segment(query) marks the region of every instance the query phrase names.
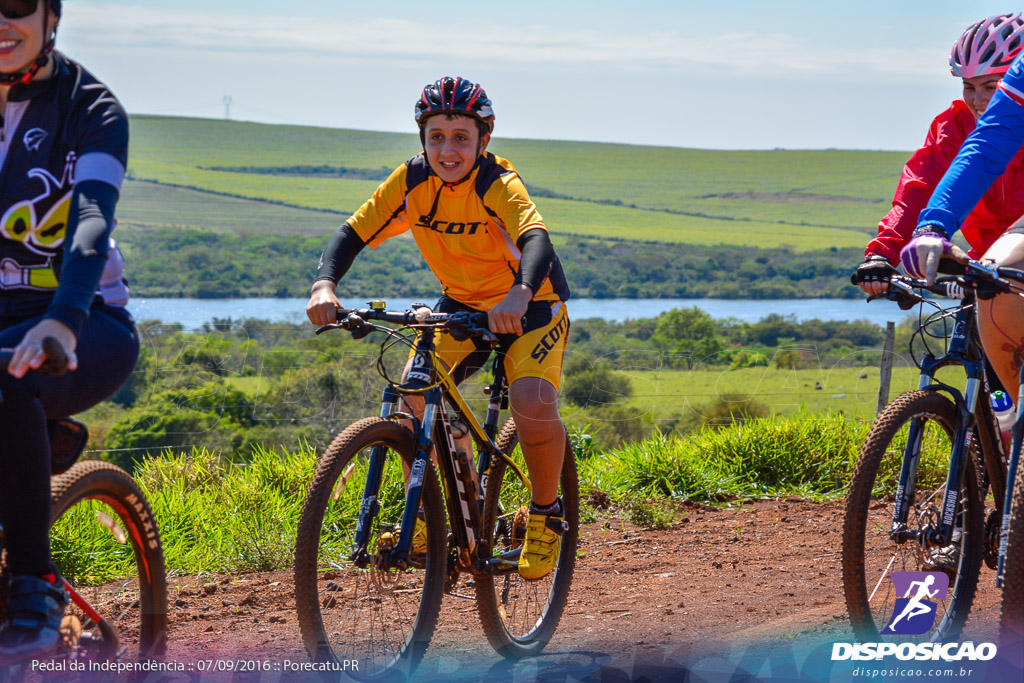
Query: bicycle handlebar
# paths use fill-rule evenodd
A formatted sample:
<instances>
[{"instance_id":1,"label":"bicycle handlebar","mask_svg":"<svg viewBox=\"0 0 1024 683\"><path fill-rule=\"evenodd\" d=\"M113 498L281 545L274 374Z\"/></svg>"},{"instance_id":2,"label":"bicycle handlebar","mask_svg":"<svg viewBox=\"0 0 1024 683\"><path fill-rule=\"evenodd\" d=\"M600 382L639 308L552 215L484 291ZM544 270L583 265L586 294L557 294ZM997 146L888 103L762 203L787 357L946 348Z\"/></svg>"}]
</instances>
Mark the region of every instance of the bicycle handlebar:
<instances>
[{"instance_id":1,"label":"bicycle handlebar","mask_svg":"<svg viewBox=\"0 0 1024 683\"><path fill-rule=\"evenodd\" d=\"M869 297L868 302L879 298L886 298L897 302L901 309L907 310L926 299L915 290L923 290L947 297L949 283L953 283L976 292L980 298L986 298L1002 292L1016 292L1024 294L1024 271L1017 269L992 265L972 260L964 264L944 260L941 272L954 273L947 277L940 277L932 285L924 281L896 274L890 278L890 289L885 293Z\"/></svg>"},{"instance_id":2,"label":"bicycle handlebar","mask_svg":"<svg viewBox=\"0 0 1024 683\"><path fill-rule=\"evenodd\" d=\"M61 343L53 337L46 337L41 341L41 346L46 356L44 363L34 371L50 376L59 376L65 374L68 368L68 355ZM13 350L2 350L0 354L0 372L6 370L14 354Z\"/></svg>"},{"instance_id":3,"label":"bicycle handlebar","mask_svg":"<svg viewBox=\"0 0 1024 683\"><path fill-rule=\"evenodd\" d=\"M432 312L426 313L418 312L429 310L424 308L416 311L408 310L400 312L368 308L354 309L338 308L337 313L337 323L321 326L316 329L316 335L332 329L344 329L352 332L354 337L365 336L370 330L366 324L368 320L383 322L412 327L430 327L446 331L459 341L479 336L489 341L496 341L496 336L488 329L488 316L486 312L461 311L453 313Z\"/></svg>"}]
</instances>

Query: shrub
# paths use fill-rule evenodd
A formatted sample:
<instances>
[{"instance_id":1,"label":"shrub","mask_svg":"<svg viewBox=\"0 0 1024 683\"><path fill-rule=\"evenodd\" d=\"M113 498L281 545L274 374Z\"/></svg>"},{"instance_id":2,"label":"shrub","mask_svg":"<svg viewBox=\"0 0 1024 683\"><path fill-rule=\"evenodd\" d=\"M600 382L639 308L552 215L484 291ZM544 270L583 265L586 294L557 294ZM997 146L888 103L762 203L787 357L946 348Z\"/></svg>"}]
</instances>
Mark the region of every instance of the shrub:
<instances>
[{"instance_id":1,"label":"shrub","mask_svg":"<svg viewBox=\"0 0 1024 683\"><path fill-rule=\"evenodd\" d=\"M618 403L632 395L632 385L627 377L611 369L606 361L600 360L594 363L582 356L577 355L570 359L563 371L561 397L572 404L583 407L594 405L605 405Z\"/></svg>"}]
</instances>

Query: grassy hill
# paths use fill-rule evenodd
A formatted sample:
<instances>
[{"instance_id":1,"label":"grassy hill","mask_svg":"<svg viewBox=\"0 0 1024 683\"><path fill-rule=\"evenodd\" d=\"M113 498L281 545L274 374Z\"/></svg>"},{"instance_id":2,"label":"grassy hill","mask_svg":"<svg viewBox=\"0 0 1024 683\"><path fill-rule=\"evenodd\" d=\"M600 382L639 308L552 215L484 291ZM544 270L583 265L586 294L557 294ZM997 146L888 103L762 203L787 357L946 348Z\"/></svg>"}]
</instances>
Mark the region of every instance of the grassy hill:
<instances>
[{"instance_id":1,"label":"grassy hill","mask_svg":"<svg viewBox=\"0 0 1024 683\"><path fill-rule=\"evenodd\" d=\"M497 137L489 149L512 160L524 178L562 253L568 254L582 238L701 247L713 258L716 245L799 252L820 272L822 254L832 254L825 293L836 296L843 285L837 269L851 268L885 210L907 153L850 151L720 151L560 141L510 140ZM128 176L118 214L121 239L130 247L160 227L188 226L225 235L257 234L325 237L369 196L390 170L420 150L417 135L134 115ZM633 290L643 290L643 273L633 273ZM147 285L145 273L136 273L144 289ZM616 295L605 286L598 295ZM655 295L673 296L670 287ZM841 249L842 268L833 255Z\"/></svg>"}]
</instances>

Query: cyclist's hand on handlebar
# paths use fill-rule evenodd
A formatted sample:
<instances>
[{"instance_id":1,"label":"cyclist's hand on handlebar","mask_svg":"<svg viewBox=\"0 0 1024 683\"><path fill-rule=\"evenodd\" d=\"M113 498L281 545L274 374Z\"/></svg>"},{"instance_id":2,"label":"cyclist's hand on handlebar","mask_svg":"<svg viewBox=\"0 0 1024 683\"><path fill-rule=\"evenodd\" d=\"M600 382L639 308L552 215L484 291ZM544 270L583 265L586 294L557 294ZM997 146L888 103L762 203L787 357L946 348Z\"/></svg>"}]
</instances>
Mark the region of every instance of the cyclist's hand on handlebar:
<instances>
[{"instance_id":1,"label":"cyclist's hand on handlebar","mask_svg":"<svg viewBox=\"0 0 1024 683\"><path fill-rule=\"evenodd\" d=\"M67 359L67 370L73 370L77 369L77 357L74 351L77 344L77 338L73 331L60 321L49 318L45 318L28 330L18 345L14 347L12 358L8 365L8 372L15 377L21 378L30 370L40 369L48 357L43 348L43 340L48 337L52 337L64 348Z\"/></svg>"},{"instance_id":2,"label":"cyclist's hand on handlebar","mask_svg":"<svg viewBox=\"0 0 1024 683\"><path fill-rule=\"evenodd\" d=\"M944 258L950 258L959 263L966 264L968 260L967 254L961 249L949 241L947 237L937 231L931 232L918 232L913 238L901 251L901 258L905 272L912 277L922 279L930 284L934 282L939 271L939 261Z\"/></svg>"},{"instance_id":3,"label":"cyclist's hand on handlebar","mask_svg":"<svg viewBox=\"0 0 1024 683\"><path fill-rule=\"evenodd\" d=\"M337 323L337 309L342 307L341 303L335 294L336 284L328 280L318 280L312 287L310 298L306 308L307 316L312 324L319 326Z\"/></svg>"},{"instance_id":4,"label":"cyclist's hand on handlebar","mask_svg":"<svg viewBox=\"0 0 1024 683\"><path fill-rule=\"evenodd\" d=\"M511 334L522 335L523 331L522 320L533 297L533 292L527 285L515 284L510 290L506 297L488 312L488 322L491 331L496 334Z\"/></svg>"},{"instance_id":5,"label":"cyclist's hand on handlebar","mask_svg":"<svg viewBox=\"0 0 1024 683\"><path fill-rule=\"evenodd\" d=\"M884 256L873 254L857 267L851 278L851 283L858 285L866 294L873 295L885 294L888 290L890 278L899 273Z\"/></svg>"}]
</instances>

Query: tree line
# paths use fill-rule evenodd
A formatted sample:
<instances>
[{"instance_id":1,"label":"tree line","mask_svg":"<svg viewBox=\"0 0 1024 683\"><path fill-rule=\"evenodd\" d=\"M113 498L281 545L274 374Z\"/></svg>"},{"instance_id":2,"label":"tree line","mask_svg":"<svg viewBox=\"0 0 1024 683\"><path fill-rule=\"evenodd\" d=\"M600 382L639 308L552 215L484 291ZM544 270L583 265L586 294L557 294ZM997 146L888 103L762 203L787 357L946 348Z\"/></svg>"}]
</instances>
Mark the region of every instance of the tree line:
<instances>
[{"instance_id":1,"label":"tree line","mask_svg":"<svg viewBox=\"0 0 1024 683\"><path fill-rule=\"evenodd\" d=\"M765 249L749 246L708 246L571 238L556 247L575 298L703 298L748 299L833 297L852 299L863 295L849 283L849 275L861 257L860 249L833 249L798 253L786 248ZM227 298L246 297L297 297L307 293L328 235L225 234L190 228L133 228L118 235L129 256L129 275L134 294L149 297ZM338 289L341 296L374 296L413 297L433 294L439 287L411 239L393 239L378 249L364 249Z\"/></svg>"}]
</instances>

